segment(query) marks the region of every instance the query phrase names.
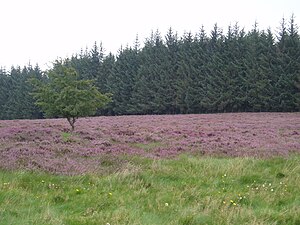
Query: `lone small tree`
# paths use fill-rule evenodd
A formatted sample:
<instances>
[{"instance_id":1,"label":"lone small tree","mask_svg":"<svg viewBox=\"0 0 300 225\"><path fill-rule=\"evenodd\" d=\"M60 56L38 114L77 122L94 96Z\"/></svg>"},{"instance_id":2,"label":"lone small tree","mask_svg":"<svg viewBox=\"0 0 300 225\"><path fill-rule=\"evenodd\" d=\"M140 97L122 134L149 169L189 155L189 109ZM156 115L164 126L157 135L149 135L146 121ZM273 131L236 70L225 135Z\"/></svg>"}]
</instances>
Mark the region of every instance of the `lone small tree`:
<instances>
[{"instance_id":1,"label":"lone small tree","mask_svg":"<svg viewBox=\"0 0 300 225\"><path fill-rule=\"evenodd\" d=\"M40 107L45 114L46 117L62 117L67 119L74 132L75 127L75 122L80 117L95 115L97 109L105 106L111 99L110 94L101 94L93 84L93 80L80 80L78 74L74 68L66 66L61 63L57 63L52 70L47 73L48 77L47 82L44 83L35 79L30 81L34 87L34 92L32 93L36 101L36 105Z\"/></svg>"}]
</instances>

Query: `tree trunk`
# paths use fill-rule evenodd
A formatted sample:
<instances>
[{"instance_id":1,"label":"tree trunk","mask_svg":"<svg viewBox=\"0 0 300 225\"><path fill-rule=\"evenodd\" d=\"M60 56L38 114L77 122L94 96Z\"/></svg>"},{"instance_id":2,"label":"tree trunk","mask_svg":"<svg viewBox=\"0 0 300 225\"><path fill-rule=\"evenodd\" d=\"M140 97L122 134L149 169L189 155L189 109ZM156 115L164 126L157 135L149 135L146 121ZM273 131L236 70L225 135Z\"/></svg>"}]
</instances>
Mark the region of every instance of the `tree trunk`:
<instances>
[{"instance_id":1,"label":"tree trunk","mask_svg":"<svg viewBox=\"0 0 300 225\"><path fill-rule=\"evenodd\" d=\"M70 125L71 125L72 131L72 133L75 129L75 125L74 125L76 121L76 118L74 117L67 117L67 119Z\"/></svg>"}]
</instances>

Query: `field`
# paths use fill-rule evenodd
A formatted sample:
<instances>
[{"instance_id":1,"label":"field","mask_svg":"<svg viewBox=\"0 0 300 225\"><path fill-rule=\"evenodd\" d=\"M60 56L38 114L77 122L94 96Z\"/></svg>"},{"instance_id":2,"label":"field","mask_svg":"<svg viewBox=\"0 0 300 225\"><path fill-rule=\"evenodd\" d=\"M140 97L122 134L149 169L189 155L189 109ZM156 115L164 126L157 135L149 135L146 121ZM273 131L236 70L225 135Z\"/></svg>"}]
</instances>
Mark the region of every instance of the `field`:
<instances>
[{"instance_id":1,"label":"field","mask_svg":"<svg viewBox=\"0 0 300 225\"><path fill-rule=\"evenodd\" d=\"M74 133L71 132L66 119L0 121L0 224L227 224L300 224L300 113L236 113L226 114L101 117L79 119Z\"/></svg>"}]
</instances>

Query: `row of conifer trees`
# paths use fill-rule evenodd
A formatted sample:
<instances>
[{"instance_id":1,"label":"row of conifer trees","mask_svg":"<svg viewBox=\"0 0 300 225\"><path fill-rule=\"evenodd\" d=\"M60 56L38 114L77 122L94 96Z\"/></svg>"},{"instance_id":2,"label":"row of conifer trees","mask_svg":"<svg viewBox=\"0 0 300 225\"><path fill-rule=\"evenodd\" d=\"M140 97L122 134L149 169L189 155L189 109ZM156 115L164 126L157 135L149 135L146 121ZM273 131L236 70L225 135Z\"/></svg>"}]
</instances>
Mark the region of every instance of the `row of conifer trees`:
<instances>
[{"instance_id":1,"label":"row of conifer trees","mask_svg":"<svg viewBox=\"0 0 300 225\"><path fill-rule=\"evenodd\" d=\"M260 30L256 22L251 30L247 32L236 24L223 32L216 24L208 34L202 26L198 34L186 33L180 37L170 28L164 37L158 32L153 32L144 42L143 47L137 39L133 46L128 46L120 49L116 55L110 53L106 55L101 45L96 44L91 48L74 55L70 58L54 62L53 68L61 63L75 68L80 75L81 79L94 79L97 87L104 93L113 93L113 101L104 109L98 112L98 115L151 114L205 113L238 112L281 111L287 112L300 110L300 38L293 15L287 23L283 18L277 33L273 33L270 29ZM32 87L27 80L33 77L47 81L47 71L41 71L39 67L26 66L22 69L19 67L13 68L8 73L4 69L0 69L0 119L35 118L41 118L44 116L35 105L31 95Z\"/></svg>"}]
</instances>

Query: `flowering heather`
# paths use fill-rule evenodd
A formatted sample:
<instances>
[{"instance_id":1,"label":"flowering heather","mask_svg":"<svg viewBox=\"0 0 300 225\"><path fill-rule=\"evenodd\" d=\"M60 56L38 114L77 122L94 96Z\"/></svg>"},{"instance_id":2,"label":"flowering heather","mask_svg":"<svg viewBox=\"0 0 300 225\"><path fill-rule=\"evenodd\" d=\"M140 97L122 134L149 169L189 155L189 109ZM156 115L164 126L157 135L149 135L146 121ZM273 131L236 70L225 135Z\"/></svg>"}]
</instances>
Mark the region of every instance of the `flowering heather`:
<instances>
[{"instance_id":1,"label":"flowering heather","mask_svg":"<svg viewBox=\"0 0 300 225\"><path fill-rule=\"evenodd\" d=\"M115 117L105 117L83 118L78 120L75 133L69 134L69 126L65 119L30 120L0 121L0 168L12 170L17 169L40 170L60 174L78 174L97 170L103 166L108 156L113 160L118 160L114 156L122 154L133 155L139 155L153 158L166 157L173 157L179 154L188 152L195 154L230 156L237 157L250 156L257 157L286 156L292 152L300 153L300 113L234 113L232 114L176 115L119 116Z\"/></svg>"}]
</instances>

